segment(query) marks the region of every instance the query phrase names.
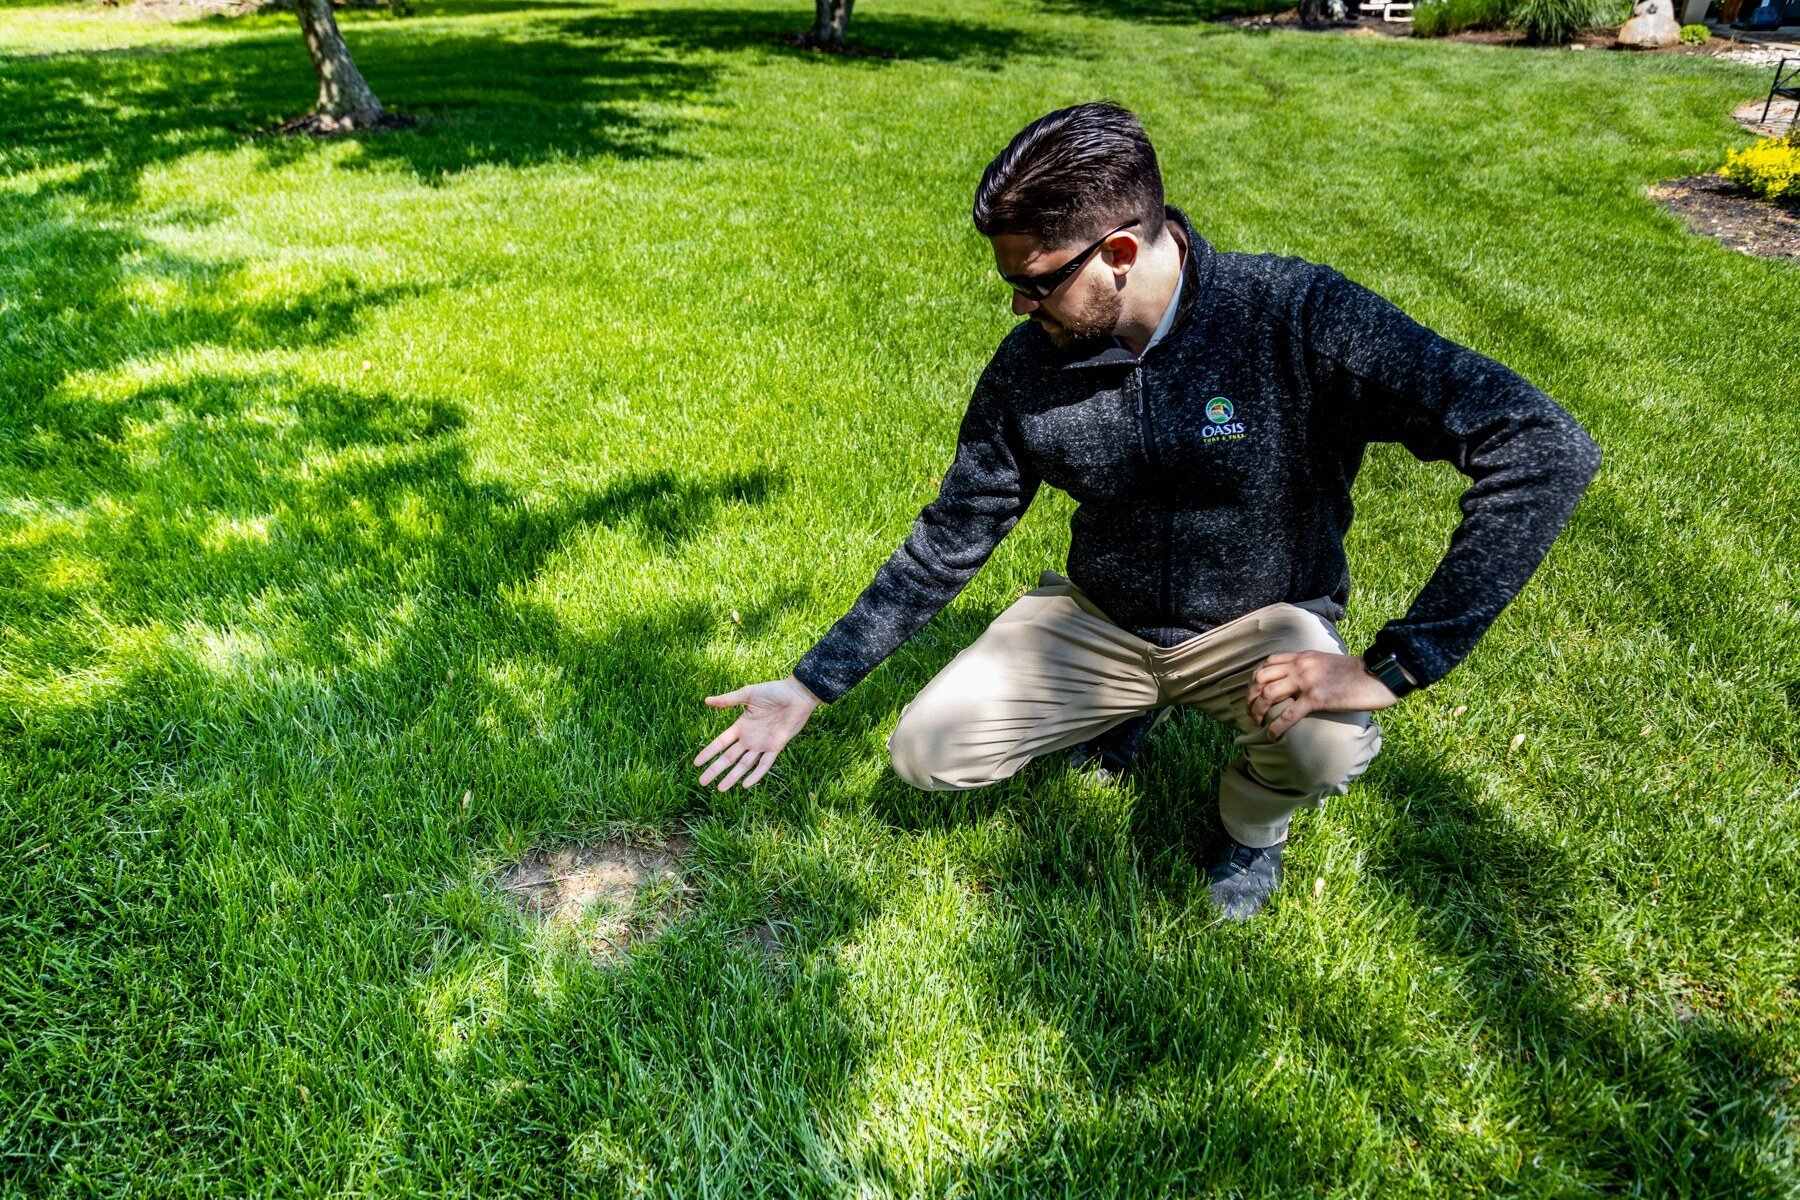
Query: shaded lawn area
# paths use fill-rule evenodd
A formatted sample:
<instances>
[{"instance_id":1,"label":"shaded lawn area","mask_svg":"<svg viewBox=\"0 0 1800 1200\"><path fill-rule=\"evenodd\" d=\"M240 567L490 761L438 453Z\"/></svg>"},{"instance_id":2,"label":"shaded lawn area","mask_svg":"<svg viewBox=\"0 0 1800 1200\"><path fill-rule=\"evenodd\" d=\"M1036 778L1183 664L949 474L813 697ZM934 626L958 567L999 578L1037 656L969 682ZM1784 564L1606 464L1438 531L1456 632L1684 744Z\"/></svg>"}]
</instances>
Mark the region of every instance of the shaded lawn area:
<instances>
[{"instance_id":1,"label":"shaded lawn area","mask_svg":"<svg viewBox=\"0 0 1800 1200\"><path fill-rule=\"evenodd\" d=\"M350 45L384 102L427 118L417 132L327 143L247 138L307 106L313 83L290 16L164 25L78 8L0 10L0 846L0 1190L30 1194L870 1194L1793 1195L1800 816L1800 372L1790 323L1758 315L1796 271L1693 238L1642 194L1647 183L1709 168L1744 137L1725 115L1763 76L1720 62L1234 32L1107 7L886 0L857 15L856 36L904 57L837 62L775 44L806 17L795 4L429 4L419 18L347 17ZM687 762L721 722L698 697L783 671L849 602L931 494L970 385L1011 318L966 208L979 168L1020 124L1050 107L1103 94L1137 108L1160 146L1171 195L1219 245L1325 260L1548 388L1596 433L1608 463L1545 569L1457 674L1384 717L1388 749L1352 794L1300 820L1274 910L1242 929L1210 921L1199 875L1229 740L1191 715L1157 735L1140 780L1108 790L1050 763L971 795L914 794L887 772L881 744L909 696L1065 549L1067 502L1046 496L952 609L796 742L764 787L720 797L695 787ZM573 837L693 835L681 918L610 971L519 921L492 882L529 850ZM1351 645L1406 606L1452 529L1460 476L1381 447L1359 481ZM772 920L777 952L744 937Z\"/></svg>"}]
</instances>

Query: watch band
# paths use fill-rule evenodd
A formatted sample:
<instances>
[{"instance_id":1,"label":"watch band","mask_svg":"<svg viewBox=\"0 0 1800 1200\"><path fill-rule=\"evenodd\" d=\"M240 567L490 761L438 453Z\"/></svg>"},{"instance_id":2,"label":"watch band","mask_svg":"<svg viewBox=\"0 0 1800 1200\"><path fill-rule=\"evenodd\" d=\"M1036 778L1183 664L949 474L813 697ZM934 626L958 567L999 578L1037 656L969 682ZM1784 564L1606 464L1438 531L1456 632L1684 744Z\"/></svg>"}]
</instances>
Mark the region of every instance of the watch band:
<instances>
[{"instance_id":1,"label":"watch band","mask_svg":"<svg viewBox=\"0 0 1800 1200\"><path fill-rule=\"evenodd\" d=\"M1417 689L1418 685L1407 678L1396 656L1391 653L1378 656L1372 648L1363 655L1365 669L1378 678L1399 698Z\"/></svg>"}]
</instances>

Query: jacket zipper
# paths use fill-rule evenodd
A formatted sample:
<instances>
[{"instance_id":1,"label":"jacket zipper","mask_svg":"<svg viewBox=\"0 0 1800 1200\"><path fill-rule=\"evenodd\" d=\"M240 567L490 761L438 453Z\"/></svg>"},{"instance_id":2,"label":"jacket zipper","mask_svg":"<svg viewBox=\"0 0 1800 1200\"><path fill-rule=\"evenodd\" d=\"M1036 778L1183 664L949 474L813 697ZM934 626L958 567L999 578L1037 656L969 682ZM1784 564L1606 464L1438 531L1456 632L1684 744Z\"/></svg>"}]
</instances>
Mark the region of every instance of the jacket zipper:
<instances>
[{"instance_id":1,"label":"jacket zipper","mask_svg":"<svg viewBox=\"0 0 1800 1200\"><path fill-rule=\"evenodd\" d=\"M1166 623L1173 621L1171 598L1172 580L1172 514L1166 510L1161 514L1159 602L1162 620ZM1135 386L1141 445L1147 460L1153 470L1160 470L1160 459L1156 450L1149 419L1146 378L1141 366L1134 368L1129 379Z\"/></svg>"}]
</instances>

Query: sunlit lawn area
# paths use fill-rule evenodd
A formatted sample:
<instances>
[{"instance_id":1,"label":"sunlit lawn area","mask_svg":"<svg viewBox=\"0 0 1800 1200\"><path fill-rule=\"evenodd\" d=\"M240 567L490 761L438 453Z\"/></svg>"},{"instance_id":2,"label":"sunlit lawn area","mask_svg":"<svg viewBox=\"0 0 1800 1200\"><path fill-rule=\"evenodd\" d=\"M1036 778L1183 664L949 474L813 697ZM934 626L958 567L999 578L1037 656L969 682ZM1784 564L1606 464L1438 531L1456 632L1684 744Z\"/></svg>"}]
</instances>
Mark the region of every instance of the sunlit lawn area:
<instances>
[{"instance_id":1,"label":"sunlit lawn area","mask_svg":"<svg viewBox=\"0 0 1800 1200\"><path fill-rule=\"evenodd\" d=\"M1246 32L1068 3L866 0L851 35L899 58L821 59L773 40L806 24L810 5L423 0L418 17L346 16L351 51L387 105L425 118L416 131L321 143L247 136L307 109L315 84L291 14L173 24L77 6L0 9L0 1055L0 1193L31 1195L1795 1195L1800 1053L1800 364L1792 302L1800 272L1693 237L1643 195L1646 183L1709 169L1747 137L1726 116L1767 74L1715 61ZM866 582L934 489L971 383L1013 318L967 209L979 169L1021 124L1051 107L1106 95L1138 110L1161 151L1170 195L1219 246L1324 260L1547 388L1595 433L1608 461L1543 572L1457 673L1383 717L1388 748L1350 795L1300 819L1272 910L1241 928L1212 920L1200 876L1229 738L1190 715L1156 735L1140 778L1112 789L1048 762L983 793L913 793L888 771L882 742L910 695L1065 550L1067 500L1047 494L957 603L851 696L823 711L762 787L718 797L693 783L692 755L724 722L700 696L785 672ZM663 931L610 958L520 916L496 880L527 852L573 839L684 837L684 887ZM1460 476L1384 446L1359 481L1350 645L1405 608L1454 527Z\"/></svg>"}]
</instances>

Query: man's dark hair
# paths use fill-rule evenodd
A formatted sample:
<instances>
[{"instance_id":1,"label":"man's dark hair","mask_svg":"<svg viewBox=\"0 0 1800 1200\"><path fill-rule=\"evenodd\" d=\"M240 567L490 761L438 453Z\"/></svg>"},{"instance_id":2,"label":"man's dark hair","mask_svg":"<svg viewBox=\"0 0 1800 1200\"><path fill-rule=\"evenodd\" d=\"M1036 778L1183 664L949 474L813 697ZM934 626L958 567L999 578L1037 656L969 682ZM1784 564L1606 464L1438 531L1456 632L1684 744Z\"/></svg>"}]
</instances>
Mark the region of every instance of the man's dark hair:
<instances>
[{"instance_id":1,"label":"man's dark hair","mask_svg":"<svg viewBox=\"0 0 1800 1200\"><path fill-rule=\"evenodd\" d=\"M1049 248L1099 236L1110 228L1134 219L1142 222L1138 232L1149 243L1159 239L1164 221L1164 188L1155 152L1137 116L1113 102L1095 102L1056 110L1028 124L986 168L976 192L973 210L974 223L982 235L1027 234Z\"/></svg>"}]
</instances>

